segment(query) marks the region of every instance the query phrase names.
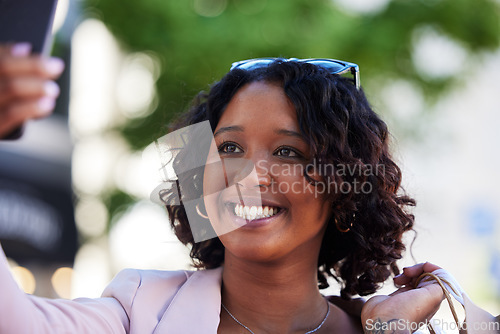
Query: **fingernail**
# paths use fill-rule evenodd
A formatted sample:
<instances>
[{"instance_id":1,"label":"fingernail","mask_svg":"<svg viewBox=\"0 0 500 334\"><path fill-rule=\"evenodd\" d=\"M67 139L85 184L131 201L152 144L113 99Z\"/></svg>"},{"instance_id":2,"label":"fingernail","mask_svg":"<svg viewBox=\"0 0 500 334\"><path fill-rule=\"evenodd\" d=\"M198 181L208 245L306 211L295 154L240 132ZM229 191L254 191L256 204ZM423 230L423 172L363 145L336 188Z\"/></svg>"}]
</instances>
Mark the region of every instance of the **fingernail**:
<instances>
[{"instance_id":1,"label":"fingernail","mask_svg":"<svg viewBox=\"0 0 500 334\"><path fill-rule=\"evenodd\" d=\"M64 63L61 59L52 57L46 60L44 65L47 72L51 75L57 75L61 74L64 68Z\"/></svg>"},{"instance_id":2,"label":"fingernail","mask_svg":"<svg viewBox=\"0 0 500 334\"><path fill-rule=\"evenodd\" d=\"M45 94L49 97L56 97L59 95L60 91L59 86L53 81L48 81L44 83L44 90Z\"/></svg>"},{"instance_id":3,"label":"fingernail","mask_svg":"<svg viewBox=\"0 0 500 334\"><path fill-rule=\"evenodd\" d=\"M11 48L11 55L17 57L22 57L27 56L30 54L31 50L31 44L26 42L21 42L23 43L18 43L13 45Z\"/></svg>"},{"instance_id":4,"label":"fingernail","mask_svg":"<svg viewBox=\"0 0 500 334\"><path fill-rule=\"evenodd\" d=\"M400 277L403 276L403 273L401 273L397 275L393 278L395 279Z\"/></svg>"},{"instance_id":5,"label":"fingernail","mask_svg":"<svg viewBox=\"0 0 500 334\"><path fill-rule=\"evenodd\" d=\"M45 98L41 98L38 102L39 109L41 114L46 114L50 112L54 109L55 105L55 99L53 98L47 97L43 97Z\"/></svg>"}]
</instances>

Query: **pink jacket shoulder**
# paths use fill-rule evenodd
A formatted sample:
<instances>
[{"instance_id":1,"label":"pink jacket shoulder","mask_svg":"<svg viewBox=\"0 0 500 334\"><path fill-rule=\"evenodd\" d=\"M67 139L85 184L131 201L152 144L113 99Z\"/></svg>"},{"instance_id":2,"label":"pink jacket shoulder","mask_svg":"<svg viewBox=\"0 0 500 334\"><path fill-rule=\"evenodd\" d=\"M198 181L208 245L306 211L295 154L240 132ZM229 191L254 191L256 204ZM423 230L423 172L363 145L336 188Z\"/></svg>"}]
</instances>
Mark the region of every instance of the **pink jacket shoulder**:
<instances>
[{"instance_id":1,"label":"pink jacket shoulder","mask_svg":"<svg viewBox=\"0 0 500 334\"><path fill-rule=\"evenodd\" d=\"M202 271L166 271L126 269L120 272L104 291L101 298L95 299L81 298L73 300L51 300L25 294L20 290L10 274L3 251L0 246L0 334L45 333L141 333L216 333L220 315L220 297L221 269Z\"/></svg>"}]
</instances>

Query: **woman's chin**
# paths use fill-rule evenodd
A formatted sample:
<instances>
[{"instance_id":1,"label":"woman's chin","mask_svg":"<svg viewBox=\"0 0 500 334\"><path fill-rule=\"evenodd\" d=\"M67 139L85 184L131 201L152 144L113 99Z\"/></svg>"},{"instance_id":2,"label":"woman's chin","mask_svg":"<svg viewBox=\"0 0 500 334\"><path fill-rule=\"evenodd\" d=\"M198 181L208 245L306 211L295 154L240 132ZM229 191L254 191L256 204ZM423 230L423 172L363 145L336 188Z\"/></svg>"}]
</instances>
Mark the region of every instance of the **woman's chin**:
<instances>
[{"instance_id":1,"label":"woman's chin","mask_svg":"<svg viewBox=\"0 0 500 334\"><path fill-rule=\"evenodd\" d=\"M226 250L226 261L228 261L230 257L250 263L262 263L262 264L271 262L279 258L280 246L273 242L265 242L257 245L253 242L232 238L231 233L221 237L221 241L224 245Z\"/></svg>"}]
</instances>

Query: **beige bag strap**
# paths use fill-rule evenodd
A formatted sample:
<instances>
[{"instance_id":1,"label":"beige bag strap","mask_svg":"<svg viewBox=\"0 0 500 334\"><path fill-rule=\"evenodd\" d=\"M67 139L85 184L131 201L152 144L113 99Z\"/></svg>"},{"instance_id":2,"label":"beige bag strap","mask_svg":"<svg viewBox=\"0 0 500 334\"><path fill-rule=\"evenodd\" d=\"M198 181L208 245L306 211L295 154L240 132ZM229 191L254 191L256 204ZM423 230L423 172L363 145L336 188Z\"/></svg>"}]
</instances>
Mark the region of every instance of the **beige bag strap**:
<instances>
[{"instance_id":1,"label":"beige bag strap","mask_svg":"<svg viewBox=\"0 0 500 334\"><path fill-rule=\"evenodd\" d=\"M449 283L446 279L441 278L433 273L426 272L419 276L415 284L415 287L418 286L421 281L435 280L439 284L443 291L446 299L450 307L453 317L458 328L462 328L459 321L457 313L452 300L452 297L448 290L443 283L445 283L452 289L455 294L460 295L453 286L453 285ZM428 327L431 334L436 334L430 323L428 323Z\"/></svg>"}]
</instances>

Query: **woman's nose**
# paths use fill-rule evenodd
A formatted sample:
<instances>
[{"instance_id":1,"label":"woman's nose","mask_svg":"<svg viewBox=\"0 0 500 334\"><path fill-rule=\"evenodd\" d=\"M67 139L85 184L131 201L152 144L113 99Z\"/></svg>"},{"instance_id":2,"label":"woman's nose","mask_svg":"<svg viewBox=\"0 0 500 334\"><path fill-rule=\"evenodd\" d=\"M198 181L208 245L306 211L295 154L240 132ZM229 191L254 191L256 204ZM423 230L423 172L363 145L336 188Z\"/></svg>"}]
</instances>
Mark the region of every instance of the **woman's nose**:
<instances>
[{"instance_id":1,"label":"woman's nose","mask_svg":"<svg viewBox=\"0 0 500 334\"><path fill-rule=\"evenodd\" d=\"M251 172L243 178L236 182L248 189L259 187L268 187L272 185L273 181L273 177L270 172L270 166L267 160L259 160L257 161L251 161L252 166L251 167Z\"/></svg>"},{"instance_id":2,"label":"woman's nose","mask_svg":"<svg viewBox=\"0 0 500 334\"><path fill-rule=\"evenodd\" d=\"M257 186L262 187L266 187L271 186L273 179L273 178L270 171L270 166L267 160L260 160L255 163L255 168L257 180Z\"/></svg>"}]
</instances>

